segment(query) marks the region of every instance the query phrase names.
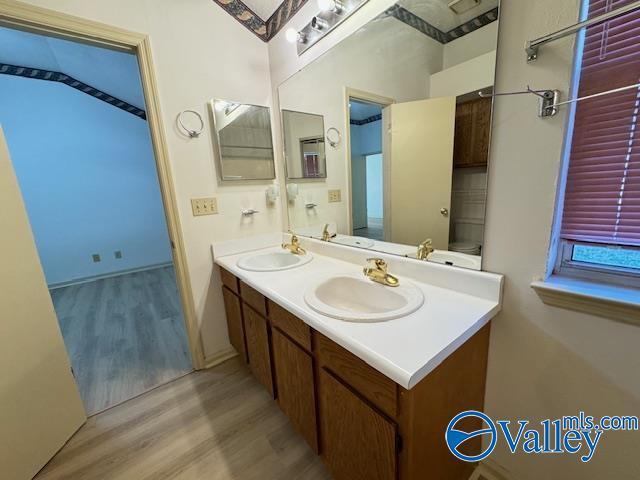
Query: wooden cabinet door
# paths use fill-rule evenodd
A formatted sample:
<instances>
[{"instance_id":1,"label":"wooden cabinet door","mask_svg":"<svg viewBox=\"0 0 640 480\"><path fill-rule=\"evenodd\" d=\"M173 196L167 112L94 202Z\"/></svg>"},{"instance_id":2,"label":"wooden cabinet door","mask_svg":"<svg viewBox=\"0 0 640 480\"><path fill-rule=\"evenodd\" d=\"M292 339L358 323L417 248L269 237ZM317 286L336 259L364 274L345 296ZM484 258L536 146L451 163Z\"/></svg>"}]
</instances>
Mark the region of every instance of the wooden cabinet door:
<instances>
[{"instance_id":1,"label":"wooden cabinet door","mask_svg":"<svg viewBox=\"0 0 640 480\"><path fill-rule=\"evenodd\" d=\"M281 333L275 327L272 332L273 350L273 356L278 396L278 402L283 412L287 415L294 426L316 453L318 453L318 438L317 433L313 362L311 356Z\"/></svg>"},{"instance_id":2,"label":"wooden cabinet door","mask_svg":"<svg viewBox=\"0 0 640 480\"><path fill-rule=\"evenodd\" d=\"M491 99L480 99L475 100L456 105L456 118L454 148L454 167L458 168L463 167L473 167L486 166L487 164L491 124L491 112L492 104Z\"/></svg>"},{"instance_id":3,"label":"wooden cabinet door","mask_svg":"<svg viewBox=\"0 0 640 480\"><path fill-rule=\"evenodd\" d=\"M228 288L224 285L223 290L223 296L227 320L229 337L231 345L234 347L244 361L247 362L247 358L245 346L245 336L240 299Z\"/></svg>"},{"instance_id":4,"label":"wooden cabinet door","mask_svg":"<svg viewBox=\"0 0 640 480\"><path fill-rule=\"evenodd\" d=\"M249 362L249 366L253 374L266 388L273 398L274 390L272 374L269 333L266 319L264 318L247 305L243 303L244 322L247 351Z\"/></svg>"},{"instance_id":5,"label":"wooden cabinet door","mask_svg":"<svg viewBox=\"0 0 640 480\"><path fill-rule=\"evenodd\" d=\"M473 150L473 135L474 119L472 102L468 102L456 105L455 124L454 147L454 166L456 168L469 166L472 162Z\"/></svg>"},{"instance_id":6,"label":"wooden cabinet door","mask_svg":"<svg viewBox=\"0 0 640 480\"><path fill-rule=\"evenodd\" d=\"M324 369L320 369L320 383L319 387L321 430L321 449L322 455L335 480L392 480L396 479L397 461L397 426L379 413Z\"/></svg>"}]
</instances>

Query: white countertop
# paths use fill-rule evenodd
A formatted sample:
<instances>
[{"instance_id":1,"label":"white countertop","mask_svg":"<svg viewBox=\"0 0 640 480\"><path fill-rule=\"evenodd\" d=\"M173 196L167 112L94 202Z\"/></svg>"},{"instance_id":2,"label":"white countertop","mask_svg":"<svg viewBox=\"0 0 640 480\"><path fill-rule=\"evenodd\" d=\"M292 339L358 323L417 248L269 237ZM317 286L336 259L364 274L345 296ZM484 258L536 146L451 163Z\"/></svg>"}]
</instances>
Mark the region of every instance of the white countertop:
<instances>
[{"instance_id":1,"label":"white countertop","mask_svg":"<svg viewBox=\"0 0 640 480\"><path fill-rule=\"evenodd\" d=\"M306 305L304 298L306 286L321 277L343 274L361 274L363 263L353 263L358 249L319 246L312 261L300 267L278 272L248 272L237 267L237 260L246 255L255 255L258 250L215 257L216 262L255 289L301 319L311 327L334 341L406 389L410 389L438 366L442 361L483 327L499 312L502 276L488 273L468 271L451 267L435 266L414 260L389 257L390 272L405 281L411 281L424 293L425 301L421 308L408 316L380 323L355 323L338 320L319 314ZM463 285L465 275L476 283L486 281L488 285L472 286L466 292L443 287L442 283ZM327 255L327 247L343 253L348 261ZM280 247L267 247L258 252L282 251ZM446 280L425 282L436 275L444 276ZM424 264L424 273L416 278L416 272ZM468 292L483 292L475 295ZM312 247L315 241L309 241Z\"/></svg>"}]
</instances>

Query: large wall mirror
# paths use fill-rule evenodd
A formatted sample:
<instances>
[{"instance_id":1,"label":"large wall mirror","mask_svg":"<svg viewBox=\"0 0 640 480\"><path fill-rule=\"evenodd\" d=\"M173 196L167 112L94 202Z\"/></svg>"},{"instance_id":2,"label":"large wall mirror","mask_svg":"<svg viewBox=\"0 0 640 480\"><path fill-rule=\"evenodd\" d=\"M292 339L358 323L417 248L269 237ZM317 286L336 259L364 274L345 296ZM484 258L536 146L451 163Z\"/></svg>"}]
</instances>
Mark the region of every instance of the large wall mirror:
<instances>
[{"instance_id":1,"label":"large wall mirror","mask_svg":"<svg viewBox=\"0 0 640 480\"><path fill-rule=\"evenodd\" d=\"M299 175L288 175L287 181L297 195L288 197L290 228L298 234L327 239L334 242L466 268L480 269L485 217L488 160L499 11L499 0L452 2L448 0L401 0L279 86L280 109L284 119L292 112L312 112L323 119L325 129L337 128L343 140L337 144L325 143L326 177L307 180L300 172L305 162L298 157L289 169ZM285 140L288 158L301 148L289 140L285 121Z\"/></svg>"},{"instance_id":2,"label":"large wall mirror","mask_svg":"<svg viewBox=\"0 0 640 480\"><path fill-rule=\"evenodd\" d=\"M269 180L275 178L275 170L270 111L268 107L245 104L217 99L210 102L214 131L214 146L219 176L222 181L255 180Z\"/></svg>"}]
</instances>

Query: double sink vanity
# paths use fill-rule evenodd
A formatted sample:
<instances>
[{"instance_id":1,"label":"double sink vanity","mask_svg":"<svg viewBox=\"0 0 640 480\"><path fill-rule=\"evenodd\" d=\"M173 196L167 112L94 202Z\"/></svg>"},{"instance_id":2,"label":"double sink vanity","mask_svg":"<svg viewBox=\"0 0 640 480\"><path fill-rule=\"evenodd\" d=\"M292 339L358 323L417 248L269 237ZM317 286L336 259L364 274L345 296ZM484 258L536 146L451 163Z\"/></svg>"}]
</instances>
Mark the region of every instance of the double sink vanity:
<instances>
[{"instance_id":1,"label":"double sink vanity","mask_svg":"<svg viewBox=\"0 0 640 480\"><path fill-rule=\"evenodd\" d=\"M452 418L462 411L483 409L490 322L500 309L502 276L381 254L369 259L370 252L308 238L301 241L281 234L212 245L215 261L219 265L231 344L313 450L322 457L333 477L338 480L467 479L474 466L456 459L445 446L445 429ZM470 439L462 448L468 455L479 450L479 439Z\"/></svg>"}]
</instances>

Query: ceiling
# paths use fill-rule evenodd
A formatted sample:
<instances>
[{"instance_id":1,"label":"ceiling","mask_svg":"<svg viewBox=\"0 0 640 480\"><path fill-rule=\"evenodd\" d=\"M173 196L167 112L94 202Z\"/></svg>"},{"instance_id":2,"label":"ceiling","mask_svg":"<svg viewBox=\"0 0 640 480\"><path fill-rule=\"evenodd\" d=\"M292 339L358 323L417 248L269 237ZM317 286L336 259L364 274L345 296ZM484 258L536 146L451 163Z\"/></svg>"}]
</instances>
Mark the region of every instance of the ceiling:
<instances>
[{"instance_id":1,"label":"ceiling","mask_svg":"<svg viewBox=\"0 0 640 480\"><path fill-rule=\"evenodd\" d=\"M41 35L0 27L0 63L63 73L92 87L126 102L141 109L145 108L144 98L136 55Z\"/></svg>"},{"instance_id":2,"label":"ceiling","mask_svg":"<svg viewBox=\"0 0 640 480\"><path fill-rule=\"evenodd\" d=\"M381 107L376 104L367 103L354 100L350 100L350 119L353 120L359 121L367 119L376 115L380 115L382 111Z\"/></svg>"},{"instance_id":3,"label":"ceiling","mask_svg":"<svg viewBox=\"0 0 640 480\"><path fill-rule=\"evenodd\" d=\"M398 4L421 18L428 23L445 33L497 7L500 0L482 0L479 5L465 12L461 16L455 13L447 6L452 0L400 0Z\"/></svg>"}]
</instances>

